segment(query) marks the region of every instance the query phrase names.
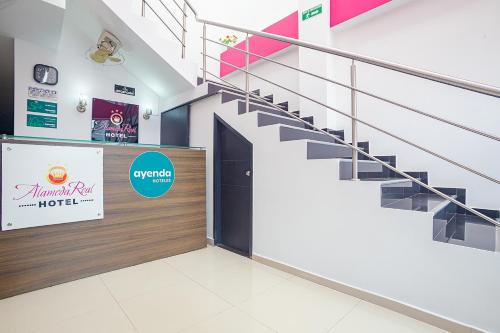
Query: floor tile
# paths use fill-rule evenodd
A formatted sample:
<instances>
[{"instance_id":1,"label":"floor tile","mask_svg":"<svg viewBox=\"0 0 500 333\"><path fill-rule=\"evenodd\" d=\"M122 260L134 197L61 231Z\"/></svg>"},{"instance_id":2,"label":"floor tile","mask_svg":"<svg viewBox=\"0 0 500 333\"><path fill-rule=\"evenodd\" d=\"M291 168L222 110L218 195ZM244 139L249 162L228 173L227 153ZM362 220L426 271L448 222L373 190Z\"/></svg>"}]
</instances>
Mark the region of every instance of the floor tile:
<instances>
[{"instance_id":1,"label":"floor tile","mask_svg":"<svg viewBox=\"0 0 500 333\"><path fill-rule=\"evenodd\" d=\"M341 321L328 333L357 333L361 332L382 333L445 333L445 331L430 325L373 304L362 301Z\"/></svg>"},{"instance_id":2,"label":"floor tile","mask_svg":"<svg viewBox=\"0 0 500 333\"><path fill-rule=\"evenodd\" d=\"M411 333L443 333L444 331L400 314L280 271L216 247L210 247L201 250L132 267L0 300L0 332L19 333L166 333L174 332L195 333L213 332L250 333L256 332L311 333L347 333L358 332Z\"/></svg>"},{"instance_id":3,"label":"floor tile","mask_svg":"<svg viewBox=\"0 0 500 333\"><path fill-rule=\"evenodd\" d=\"M225 310L230 308L231 305L204 288L192 281L187 281L179 284L150 291L142 295L119 302L129 318L140 333L163 333L178 332L220 313Z\"/></svg>"},{"instance_id":4,"label":"floor tile","mask_svg":"<svg viewBox=\"0 0 500 333\"><path fill-rule=\"evenodd\" d=\"M164 259L162 260L190 277L196 278L227 267L236 264L250 261L250 259L235 254L217 247L208 246L207 248Z\"/></svg>"},{"instance_id":5,"label":"floor tile","mask_svg":"<svg viewBox=\"0 0 500 333\"><path fill-rule=\"evenodd\" d=\"M359 301L358 299L322 286L298 278L294 278L283 284L277 286L268 291L253 297L240 305L238 307L260 322L274 329L279 332L291 333L295 332L320 333L324 333L329 329L351 310Z\"/></svg>"},{"instance_id":6,"label":"floor tile","mask_svg":"<svg viewBox=\"0 0 500 333\"><path fill-rule=\"evenodd\" d=\"M136 333L135 329L117 303L100 306L99 304L92 311L84 313L63 321L36 328L30 332L33 333Z\"/></svg>"},{"instance_id":7,"label":"floor tile","mask_svg":"<svg viewBox=\"0 0 500 333\"><path fill-rule=\"evenodd\" d=\"M188 278L166 263L159 261L155 261L118 270L103 274L100 276L115 298L119 300L123 300L135 296L142 294L149 290L155 289L180 283L187 280Z\"/></svg>"},{"instance_id":8,"label":"floor tile","mask_svg":"<svg viewBox=\"0 0 500 333\"><path fill-rule=\"evenodd\" d=\"M96 304L105 306L114 304L115 302L103 283L98 277L92 277L20 295L6 299L0 300L0 320L2 332L17 333L21 333L30 332L33 328L42 327L66 320L94 309Z\"/></svg>"},{"instance_id":9,"label":"floor tile","mask_svg":"<svg viewBox=\"0 0 500 333\"><path fill-rule=\"evenodd\" d=\"M270 270L262 268L259 264L255 264L249 260L249 261L232 265L222 269L208 272L205 274L191 277L197 282L224 299L233 304L241 303L251 297L267 290L277 285L287 282L287 280L274 273Z\"/></svg>"},{"instance_id":10,"label":"floor tile","mask_svg":"<svg viewBox=\"0 0 500 333\"><path fill-rule=\"evenodd\" d=\"M275 331L263 325L238 309L232 308L208 320L194 326L181 333L271 333Z\"/></svg>"},{"instance_id":11,"label":"floor tile","mask_svg":"<svg viewBox=\"0 0 500 333\"><path fill-rule=\"evenodd\" d=\"M256 267L260 268L280 277L288 280L294 278L295 276L286 272L282 271L266 265L260 263L254 260L250 260L249 262Z\"/></svg>"}]
</instances>

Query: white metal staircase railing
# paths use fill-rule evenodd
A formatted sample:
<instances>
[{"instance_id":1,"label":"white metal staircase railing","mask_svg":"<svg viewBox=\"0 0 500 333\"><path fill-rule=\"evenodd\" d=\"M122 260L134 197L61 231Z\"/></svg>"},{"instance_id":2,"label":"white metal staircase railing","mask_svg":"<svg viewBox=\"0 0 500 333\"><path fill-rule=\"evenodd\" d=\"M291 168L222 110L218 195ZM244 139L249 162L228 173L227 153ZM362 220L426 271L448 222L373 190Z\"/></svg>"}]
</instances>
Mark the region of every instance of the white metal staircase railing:
<instances>
[{"instance_id":1,"label":"white metal staircase railing","mask_svg":"<svg viewBox=\"0 0 500 333\"><path fill-rule=\"evenodd\" d=\"M357 131L358 123L362 124L456 166L498 185L500 180L424 147L367 122L357 117L357 94L359 93L382 101L429 118L461 129L495 141L500 142L500 137L460 123L440 117L356 87L356 62L363 63L413 76L500 99L500 88L415 68L320 45L306 42L278 35L225 24L200 18L197 12L188 0L184 0L182 8L176 1L172 0L178 8L182 10L183 21L182 26L182 36L178 37L152 8L147 1L160 1L162 5L166 7L162 0L141 0L143 4L143 13L146 5L150 8L175 36L182 46L182 57L184 57L186 45L185 41L187 8L194 14L196 21L203 25L202 40L202 65L203 81L207 82L207 74L224 83L242 92L245 96L246 111L249 112L250 97L258 100L273 108L286 113L293 118L347 146L352 149L352 171L353 179L357 178L357 171L358 153L380 164L386 168L412 181L433 193L477 216L495 225L500 227L500 222L474 209L383 161L358 148ZM274 60L249 51L250 35L258 36L275 40L333 55L346 58L351 60L351 84L349 85ZM251 76L294 94L351 119L352 131L351 143L342 140L323 129L318 128L308 122L259 96L251 92L249 81ZM251 72L249 68L249 55L325 81L350 90L351 94L351 113L346 113L322 102ZM241 32L246 34L245 49L229 47L234 50L245 54L245 67L241 68L232 64L207 54L207 42L224 45L207 37L207 25ZM245 74L245 87L241 88L207 70L207 59L211 59L241 72Z\"/></svg>"}]
</instances>

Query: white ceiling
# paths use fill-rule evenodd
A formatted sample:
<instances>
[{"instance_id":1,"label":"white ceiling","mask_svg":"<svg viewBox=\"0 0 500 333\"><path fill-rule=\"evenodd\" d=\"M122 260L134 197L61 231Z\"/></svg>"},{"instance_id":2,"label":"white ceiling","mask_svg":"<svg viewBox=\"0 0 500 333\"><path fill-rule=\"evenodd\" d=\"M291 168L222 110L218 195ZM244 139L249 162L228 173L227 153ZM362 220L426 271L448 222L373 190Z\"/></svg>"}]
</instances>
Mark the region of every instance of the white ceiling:
<instances>
[{"instance_id":1,"label":"white ceiling","mask_svg":"<svg viewBox=\"0 0 500 333\"><path fill-rule=\"evenodd\" d=\"M76 26L81 32L92 40L96 41L103 29L112 33L122 41L122 52L126 60L123 65L128 71L147 85L161 98L166 98L196 86L197 65L181 58L177 46L163 36L159 35L157 27L150 27L151 22L142 18L123 6L122 0L115 1L111 0L73 0L68 2L66 12L66 19Z\"/></svg>"},{"instance_id":2,"label":"white ceiling","mask_svg":"<svg viewBox=\"0 0 500 333\"><path fill-rule=\"evenodd\" d=\"M37 43L49 48L56 49L59 42L64 16L64 8L58 5L55 5L45 1L35 0L0 0L0 33L5 36L13 38L18 38Z\"/></svg>"},{"instance_id":3,"label":"white ceiling","mask_svg":"<svg viewBox=\"0 0 500 333\"><path fill-rule=\"evenodd\" d=\"M125 6L123 0L73 0L69 1L59 0L0 0L0 34L9 37L23 39L53 49L57 49L64 26L69 24L90 40L91 44L82 46L82 54L96 41L103 30L108 30L120 39L122 43L122 53L126 60L122 66L130 73L148 86L161 98L166 99L196 86L197 64L181 59L179 45L175 45L162 34L154 23L141 17Z\"/></svg>"}]
</instances>

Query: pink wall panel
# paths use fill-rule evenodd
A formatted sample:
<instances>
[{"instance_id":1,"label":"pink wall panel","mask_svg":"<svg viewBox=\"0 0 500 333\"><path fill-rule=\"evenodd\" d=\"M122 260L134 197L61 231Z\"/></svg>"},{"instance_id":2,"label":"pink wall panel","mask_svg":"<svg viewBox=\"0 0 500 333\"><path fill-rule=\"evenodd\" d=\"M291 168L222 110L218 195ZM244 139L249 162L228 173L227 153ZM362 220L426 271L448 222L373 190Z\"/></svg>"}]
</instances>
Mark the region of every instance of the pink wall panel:
<instances>
[{"instance_id":1,"label":"pink wall panel","mask_svg":"<svg viewBox=\"0 0 500 333\"><path fill-rule=\"evenodd\" d=\"M391 1L392 0L331 0L330 11L330 27L337 25L350 19L373 9Z\"/></svg>"},{"instance_id":2,"label":"pink wall panel","mask_svg":"<svg viewBox=\"0 0 500 333\"><path fill-rule=\"evenodd\" d=\"M391 1L392 0L330 0L330 26L332 27L364 13ZM263 31L292 38L298 39L298 27L299 13L295 12L284 18L263 30ZM288 47L291 44L268 39L258 36L252 36L250 39L250 52L258 54L262 56L269 56ZM229 49L221 53L220 59L240 68L245 67L245 54L236 50ZM237 70L230 66L221 63L220 68L220 76L223 77ZM245 50L245 40L235 45L235 48ZM249 63L254 63L260 59L255 56L250 56Z\"/></svg>"},{"instance_id":3,"label":"pink wall panel","mask_svg":"<svg viewBox=\"0 0 500 333\"><path fill-rule=\"evenodd\" d=\"M250 52L263 56L268 56L288 47L291 44L265 38L258 36L252 36L250 39ZM284 18L265 29L262 31L292 38L298 39L298 12L295 12ZM245 67L245 54L236 50L229 49L220 54L220 59L240 68ZM220 76L222 77L237 70L230 66L221 63L220 70ZM245 48L245 41L243 41L234 46L236 48L244 50ZM255 56L250 56L249 62L252 63L259 60L259 58Z\"/></svg>"}]
</instances>

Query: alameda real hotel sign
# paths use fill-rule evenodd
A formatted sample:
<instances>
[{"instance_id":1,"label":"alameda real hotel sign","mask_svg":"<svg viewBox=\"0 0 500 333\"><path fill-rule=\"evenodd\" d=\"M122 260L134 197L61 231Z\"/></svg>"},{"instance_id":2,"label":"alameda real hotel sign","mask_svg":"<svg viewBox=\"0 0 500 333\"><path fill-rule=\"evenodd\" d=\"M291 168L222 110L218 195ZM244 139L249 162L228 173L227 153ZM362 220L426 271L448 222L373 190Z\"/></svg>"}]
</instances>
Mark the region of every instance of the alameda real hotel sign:
<instances>
[{"instance_id":1,"label":"alameda real hotel sign","mask_svg":"<svg viewBox=\"0 0 500 333\"><path fill-rule=\"evenodd\" d=\"M1 231L8 230L65 223L98 219L103 219L103 148L54 146L2 143L2 190Z\"/></svg>"}]
</instances>

